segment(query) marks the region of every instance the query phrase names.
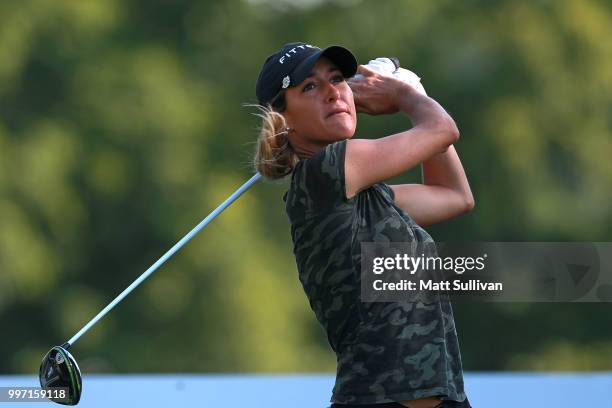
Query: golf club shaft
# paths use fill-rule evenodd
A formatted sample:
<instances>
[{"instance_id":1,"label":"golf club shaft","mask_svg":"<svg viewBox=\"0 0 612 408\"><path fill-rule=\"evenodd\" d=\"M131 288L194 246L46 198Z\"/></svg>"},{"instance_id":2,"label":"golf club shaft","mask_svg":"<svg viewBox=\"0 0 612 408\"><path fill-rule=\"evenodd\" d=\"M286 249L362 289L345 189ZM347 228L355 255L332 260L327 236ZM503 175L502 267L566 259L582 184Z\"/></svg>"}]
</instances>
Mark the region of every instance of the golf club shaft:
<instances>
[{"instance_id":1,"label":"golf club shaft","mask_svg":"<svg viewBox=\"0 0 612 408\"><path fill-rule=\"evenodd\" d=\"M122 292L90 321L66 343L63 345L71 346L86 332L103 317L141 283L150 276L153 272L196 235L202 229L211 221L238 198L256 182L261 178L261 174L257 173L252 177L238 189L220 205L205 218L201 222L179 241L128 287Z\"/></svg>"}]
</instances>

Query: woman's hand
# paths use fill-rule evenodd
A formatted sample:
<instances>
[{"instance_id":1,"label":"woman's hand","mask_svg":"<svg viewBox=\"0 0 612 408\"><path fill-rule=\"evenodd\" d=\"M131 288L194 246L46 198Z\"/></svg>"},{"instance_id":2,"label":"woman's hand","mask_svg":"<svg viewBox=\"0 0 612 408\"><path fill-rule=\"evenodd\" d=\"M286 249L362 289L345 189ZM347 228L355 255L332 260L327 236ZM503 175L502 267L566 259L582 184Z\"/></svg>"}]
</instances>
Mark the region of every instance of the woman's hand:
<instances>
[{"instance_id":1,"label":"woman's hand","mask_svg":"<svg viewBox=\"0 0 612 408\"><path fill-rule=\"evenodd\" d=\"M357 72L363 76L359 78L352 78L347 81L353 92L355 104L357 112L367 113L371 115L390 114L400 111L400 99L404 97L406 93L413 93L417 92L411 86L400 80L390 75L380 74L364 65L359 65Z\"/></svg>"}]
</instances>

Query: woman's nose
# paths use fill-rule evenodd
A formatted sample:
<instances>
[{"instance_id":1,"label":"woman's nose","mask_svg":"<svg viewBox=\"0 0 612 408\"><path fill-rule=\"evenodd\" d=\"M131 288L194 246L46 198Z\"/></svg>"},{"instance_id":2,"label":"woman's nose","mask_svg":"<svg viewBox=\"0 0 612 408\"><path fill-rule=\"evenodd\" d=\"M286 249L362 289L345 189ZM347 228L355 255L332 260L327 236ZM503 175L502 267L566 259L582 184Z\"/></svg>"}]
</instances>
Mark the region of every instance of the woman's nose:
<instances>
[{"instance_id":1,"label":"woman's nose","mask_svg":"<svg viewBox=\"0 0 612 408\"><path fill-rule=\"evenodd\" d=\"M327 82L325 84L326 97L326 101L331 102L332 102L340 98L340 92L338 88L335 84Z\"/></svg>"}]
</instances>

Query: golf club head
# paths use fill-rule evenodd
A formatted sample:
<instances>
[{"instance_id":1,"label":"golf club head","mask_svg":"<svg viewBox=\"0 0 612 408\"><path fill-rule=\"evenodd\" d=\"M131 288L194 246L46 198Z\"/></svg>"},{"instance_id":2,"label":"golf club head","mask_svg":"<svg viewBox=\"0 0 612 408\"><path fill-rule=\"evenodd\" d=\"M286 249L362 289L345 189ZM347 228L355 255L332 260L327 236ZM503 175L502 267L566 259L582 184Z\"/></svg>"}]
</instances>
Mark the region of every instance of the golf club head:
<instances>
[{"instance_id":1,"label":"golf club head","mask_svg":"<svg viewBox=\"0 0 612 408\"><path fill-rule=\"evenodd\" d=\"M70 345L66 344L62 346L55 346L47 353L43 359L40 367L39 376L41 387L45 390L52 388L67 388L67 393L64 398L49 398L54 402L65 405L76 405L80 401L82 386L82 382L80 370L73 356L65 349Z\"/></svg>"}]
</instances>

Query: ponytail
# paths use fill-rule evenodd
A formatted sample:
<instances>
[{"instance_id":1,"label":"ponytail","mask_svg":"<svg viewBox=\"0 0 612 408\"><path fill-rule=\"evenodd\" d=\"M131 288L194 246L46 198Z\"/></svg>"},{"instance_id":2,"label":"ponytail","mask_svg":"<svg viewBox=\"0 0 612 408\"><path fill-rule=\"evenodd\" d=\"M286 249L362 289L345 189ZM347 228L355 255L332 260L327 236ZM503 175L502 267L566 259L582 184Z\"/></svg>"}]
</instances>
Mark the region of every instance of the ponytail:
<instances>
[{"instance_id":1,"label":"ponytail","mask_svg":"<svg viewBox=\"0 0 612 408\"><path fill-rule=\"evenodd\" d=\"M274 104L265 106L256 105L260 112L255 114L262 119L262 123L257 141L254 159L254 165L257 171L265 177L269 179L279 179L289 175L299 160L299 158L289 143L287 125L284 116L276 110Z\"/></svg>"}]
</instances>

